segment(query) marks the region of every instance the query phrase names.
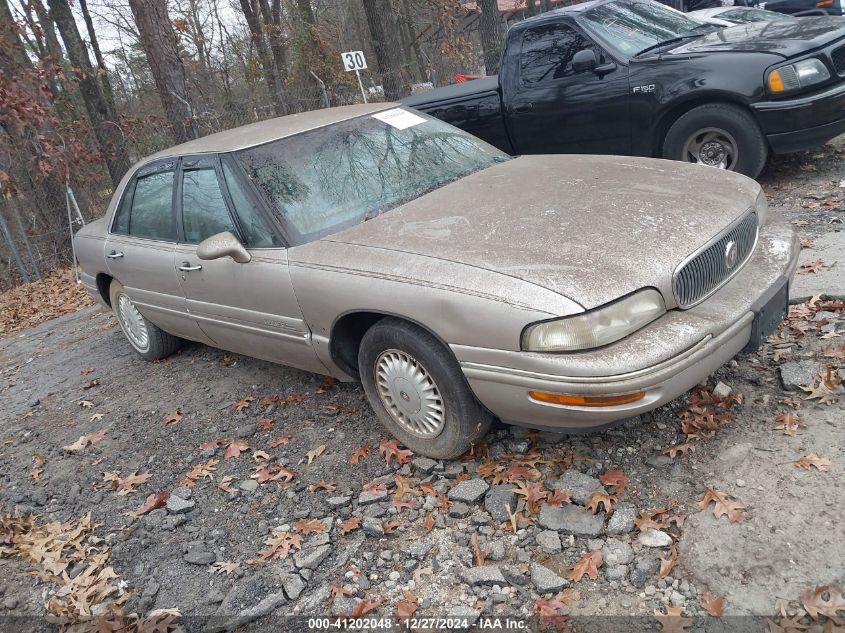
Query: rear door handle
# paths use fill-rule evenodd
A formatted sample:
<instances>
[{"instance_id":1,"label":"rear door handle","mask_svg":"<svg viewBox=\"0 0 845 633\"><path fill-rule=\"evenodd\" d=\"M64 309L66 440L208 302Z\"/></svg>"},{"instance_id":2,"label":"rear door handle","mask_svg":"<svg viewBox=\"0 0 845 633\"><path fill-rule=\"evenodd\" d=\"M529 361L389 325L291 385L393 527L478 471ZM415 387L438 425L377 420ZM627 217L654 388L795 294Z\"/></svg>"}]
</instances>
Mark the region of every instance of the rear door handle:
<instances>
[{"instance_id":1,"label":"rear door handle","mask_svg":"<svg viewBox=\"0 0 845 633\"><path fill-rule=\"evenodd\" d=\"M123 252L118 252L114 250L113 250L105 256L108 258L113 259L117 259L125 257Z\"/></svg>"},{"instance_id":2,"label":"rear door handle","mask_svg":"<svg viewBox=\"0 0 845 633\"><path fill-rule=\"evenodd\" d=\"M178 270L183 271L197 271L202 269L202 265L192 266L189 261L184 261L178 268Z\"/></svg>"},{"instance_id":3,"label":"rear door handle","mask_svg":"<svg viewBox=\"0 0 845 633\"><path fill-rule=\"evenodd\" d=\"M523 113L532 111L534 107L532 103L525 103L514 106L513 111L517 113Z\"/></svg>"}]
</instances>

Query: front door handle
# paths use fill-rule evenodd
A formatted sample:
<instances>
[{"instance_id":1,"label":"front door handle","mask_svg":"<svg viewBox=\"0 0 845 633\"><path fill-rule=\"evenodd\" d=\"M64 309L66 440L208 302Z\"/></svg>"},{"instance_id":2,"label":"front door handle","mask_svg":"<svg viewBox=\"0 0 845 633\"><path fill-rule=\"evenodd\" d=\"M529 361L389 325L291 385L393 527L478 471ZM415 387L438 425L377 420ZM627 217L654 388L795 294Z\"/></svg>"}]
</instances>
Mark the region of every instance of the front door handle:
<instances>
[{"instance_id":1,"label":"front door handle","mask_svg":"<svg viewBox=\"0 0 845 633\"><path fill-rule=\"evenodd\" d=\"M192 266L189 261L184 261L178 268L178 270L183 271L197 271L202 269L202 265Z\"/></svg>"},{"instance_id":2,"label":"front door handle","mask_svg":"<svg viewBox=\"0 0 845 633\"><path fill-rule=\"evenodd\" d=\"M113 250L105 256L108 258L113 259L117 259L125 257L123 252L118 252L114 250Z\"/></svg>"}]
</instances>

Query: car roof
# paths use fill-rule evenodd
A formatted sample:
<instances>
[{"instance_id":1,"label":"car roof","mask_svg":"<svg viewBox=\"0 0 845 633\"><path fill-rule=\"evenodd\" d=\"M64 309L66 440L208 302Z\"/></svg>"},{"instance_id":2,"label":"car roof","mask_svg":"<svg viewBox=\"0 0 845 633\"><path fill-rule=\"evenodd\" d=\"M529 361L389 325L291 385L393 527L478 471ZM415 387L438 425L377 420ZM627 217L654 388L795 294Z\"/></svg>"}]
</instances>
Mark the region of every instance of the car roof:
<instances>
[{"instance_id":1,"label":"car roof","mask_svg":"<svg viewBox=\"0 0 845 633\"><path fill-rule=\"evenodd\" d=\"M574 14L578 14L583 12L598 5L615 1L613 0L589 0L589 1L554 9L525 19L514 25L514 27L521 27L550 19L558 16Z\"/></svg>"},{"instance_id":2,"label":"car roof","mask_svg":"<svg viewBox=\"0 0 845 633\"><path fill-rule=\"evenodd\" d=\"M695 17L708 17L717 15L722 13L727 10L736 8L738 7L730 6L728 7L720 7L703 9L692 11L687 13L687 15Z\"/></svg>"},{"instance_id":3,"label":"car roof","mask_svg":"<svg viewBox=\"0 0 845 633\"><path fill-rule=\"evenodd\" d=\"M230 152L245 149L321 127L369 114L400 106L394 102L381 102L377 103L335 107L299 113L241 126L195 139L169 148L147 157L143 163L155 160L193 154Z\"/></svg>"}]
</instances>

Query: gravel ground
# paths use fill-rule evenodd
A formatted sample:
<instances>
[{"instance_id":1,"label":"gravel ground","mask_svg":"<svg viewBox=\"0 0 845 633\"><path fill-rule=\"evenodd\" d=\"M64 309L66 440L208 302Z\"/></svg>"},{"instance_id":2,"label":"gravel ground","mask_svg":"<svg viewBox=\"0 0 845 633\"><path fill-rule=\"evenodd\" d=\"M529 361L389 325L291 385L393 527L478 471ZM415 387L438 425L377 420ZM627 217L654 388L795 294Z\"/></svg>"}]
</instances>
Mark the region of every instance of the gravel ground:
<instances>
[{"instance_id":1,"label":"gravel ground","mask_svg":"<svg viewBox=\"0 0 845 633\"><path fill-rule=\"evenodd\" d=\"M0 341L2 424L0 426L0 629L48 630L48 617L58 618L74 609L113 619L130 613L153 617L161 630L299 631L319 629L308 617L351 615L453 617L487 630L507 630L505 618L517 618L533 631L541 626L573 630L693 630L682 617L693 618L696 630L769 630L766 617L785 627L771 630L806 630L816 624L820 632L825 616L811 621L813 587L845 583L845 519L844 389L835 378L842 363L845 304L819 300L794 307L778 336L755 354L737 358L712 377L708 385L646 416L597 435L563 436L508 427L495 428L475 453L447 463L404 454L381 429L358 387L193 344L165 362L150 364L135 358L111 316L91 307ZM762 177L773 210L787 214L805 239L843 234L842 142L816 152L775 159ZM87 604L59 608L93 569L110 594L86 593ZM828 374L828 391L806 400L802 387ZM36 515L35 526L65 522L37 531L7 517ZM419 622L415 630L445 630L443 623ZM134 516L148 499L163 506ZM786 629L786 619L803 617L801 628ZM844 616L831 595L827 613ZM709 489L712 500L703 511L699 502ZM366 622L365 630L378 630L379 622Z\"/></svg>"}]
</instances>

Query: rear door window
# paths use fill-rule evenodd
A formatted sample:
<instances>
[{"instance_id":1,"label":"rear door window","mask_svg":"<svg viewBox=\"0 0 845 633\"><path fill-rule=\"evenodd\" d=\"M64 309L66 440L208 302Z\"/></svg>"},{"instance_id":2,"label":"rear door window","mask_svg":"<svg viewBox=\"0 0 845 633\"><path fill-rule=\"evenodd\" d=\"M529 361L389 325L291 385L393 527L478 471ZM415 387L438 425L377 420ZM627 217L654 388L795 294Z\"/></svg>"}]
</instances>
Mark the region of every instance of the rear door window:
<instances>
[{"instance_id":1,"label":"rear door window","mask_svg":"<svg viewBox=\"0 0 845 633\"><path fill-rule=\"evenodd\" d=\"M137 237L174 242L176 235L173 207L174 171L170 168L139 176L135 182L128 222L128 227L123 220L123 210L121 209L115 229L118 233L122 227L126 234Z\"/></svg>"},{"instance_id":2,"label":"rear door window","mask_svg":"<svg viewBox=\"0 0 845 633\"><path fill-rule=\"evenodd\" d=\"M600 52L592 41L582 35L566 24L552 23L526 29L522 38L522 53L520 57L520 80L525 87L564 78L574 75L572 60L576 53L585 49L594 49L600 57Z\"/></svg>"}]
</instances>

